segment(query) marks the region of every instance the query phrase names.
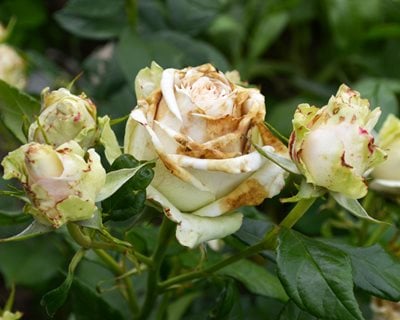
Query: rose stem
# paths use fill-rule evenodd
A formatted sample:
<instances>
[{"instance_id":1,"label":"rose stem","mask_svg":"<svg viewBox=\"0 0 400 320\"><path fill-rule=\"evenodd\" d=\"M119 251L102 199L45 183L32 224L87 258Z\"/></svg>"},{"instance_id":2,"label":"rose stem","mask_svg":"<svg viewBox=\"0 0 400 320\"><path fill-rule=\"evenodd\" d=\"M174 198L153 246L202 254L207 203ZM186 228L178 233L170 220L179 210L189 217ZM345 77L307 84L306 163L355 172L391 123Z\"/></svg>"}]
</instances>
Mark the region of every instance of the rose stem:
<instances>
[{"instance_id":1,"label":"rose stem","mask_svg":"<svg viewBox=\"0 0 400 320\"><path fill-rule=\"evenodd\" d=\"M167 247L170 238L175 225L169 219L164 216L160 229L156 248L151 258L153 263L149 265L147 281L147 291L144 303L141 311L139 315L138 319L146 319L151 312L153 308L155 300L158 294L158 288L157 284L159 280L159 275L161 266Z\"/></svg>"},{"instance_id":2,"label":"rose stem","mask_svg":"<svg viewBox=\"0 0 400 320\"><path fill-rule=\"evenodd\" d=\"M84 234L79 225L72 223L68 223L67 228L70 234L75 241L82 247L86 249L92 249L107 265L112 271L115 275L120 276L124 274L125 270L107 253L102 249L110 249L115 250L121 252L127 252L128 248L119 246L115 244L97 241L93 241L88 235ZM135 314L139 313L139 308L136 297L133 287L132 283L129 277L124 277L122 280L125 288L125 292L122 292L124 296L127 300L131 310Z\"/></svg>"},{"instance_id":3,"label":"rose stem","mask_svg":"<svg viewBox=\"0 0 400 320\"><path fill-rule=\"evenodd\" d=\"M125 287L125 291L122 292L124 296L128 302L130 309L134 315L139 313L139 308L136 296L131 279L130 277L122 277L121 281ZM94 252L100 257L103 262L107 264L113 273L117 276L123 276L127 271L122 267L120 265L115 259L102 249L94 249Z\"/></svg>"},{"instance_id":4,"label":"rose stem","mask_svg":"<svg viewBox=\"0 0 400 320\"><path fill-rule=\"evenodd\" d=\"M263 240L256 244L248 247L240 252L214 264L200 270L188 272L188 273L176 276L159 283L159 290L164 290L173 285L195 279L214 272L242 259L255 254L263 250L276 248L276 237L281 227L287 228L291 228L304 214L311 206L317 198L311 198L309 199L304 199L300 200L279 225L275 227L266 234Z\"/></svg>"},{"instance_id":5,"label":"rose stem","mask_svg":"<svg viewBox=\"0 0 400 320\"><path fill-rule=\"evenodd\" d=\"M135 251L131 248L121 245L114 243L99 241L95 241L91 239L88 235L84 234L80 226L74 223L68 223L67 228L70 234L75 241L84 248L89 249L106 249L113 250L118 252L125 253L128 251L132 251L132 255L136 257L138 260L147 265L150 265L152 262L150 258L143 255Z\"/></svg>"}]
</instances>

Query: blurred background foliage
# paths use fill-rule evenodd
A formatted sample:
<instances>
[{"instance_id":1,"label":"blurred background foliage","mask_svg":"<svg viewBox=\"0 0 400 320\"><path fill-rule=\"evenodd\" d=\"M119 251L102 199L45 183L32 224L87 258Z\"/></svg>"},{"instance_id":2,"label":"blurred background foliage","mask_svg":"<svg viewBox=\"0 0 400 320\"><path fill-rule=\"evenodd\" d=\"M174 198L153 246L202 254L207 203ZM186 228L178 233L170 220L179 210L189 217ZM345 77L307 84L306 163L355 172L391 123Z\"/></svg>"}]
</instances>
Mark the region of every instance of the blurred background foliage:
<instances>
[{"instance_id":1,"label":"blurred background foliage","mask_svg":"<svg viewBox=\"0 0 400 320\"><path fill-rule=\"evenodd\" d=\"M96 0L0 0L0 21L6 25L13 16L17 22L8 41L27 59L29 80L26 91L39 98L41 90L48 86L55 89L68 83L82 72L75 86L76 92L84 91L97 104L99 115L108 114L114 118L126 116L135 105L133 83L136 73L154 60L164 67L182 67L210 62L223 71L238 69L243 80L260 88L266 99L268 121L287 137L290 133L292 116L298 103L303 102L323 106L342 82L362 92L362 96L369 99L373 107L380 106L383 112L378 128L389 112L398 115L400 90L400 0ZM4 304L8 290L14 282L17 286L17 307L24 311L27 319L46 319L45 315L39 304L41 295L62 281L73 246L59 234L15 244L0 244L0 268L4 285L0 292L0 306ZM224 282L216 276L218 285L201 297L201 286L168 308L168 319L195 319L194 314L199 314L198 319L224 319L276 319L283 304L259 294L263 289L238 288L236 284ZM57 314L57 319L90 319L91 312L104 315L102 319L118 319L126 317L120 306L121 302L115 295L93 290L99 283L94 274L105 274L105 278L112 277L99 261L94 259L85 261L75 282L70 303ZM323 208L324 216L312 212L301 221L298 227L304 233L321 235L321 226L334 214L328 205ZM12 204L8 198L0 197L1 237L22 228L28 221L18 221L17 227L5 210L18 209L18 203ZM18 145L1 124L0 157ZM131 239L136 245L151 246L151 241L137 229L129 232ZM188 252L178 258L191 263L200 259L201 252ZM239 290L259 293L255 295L242 295L241 307L233 303ZM261 218L259 212L250 208L247 216ZM212 305L218 303L204 316L203 304ZM170 249L172 258L177 253L186 251L178 247ZM116 127L122 144L124 126ZM80 297L87 307L78 313ZM183 316L191 304L192 316ZM238 240L232 237L226 240L232 244ZM68 318L71 308L75 311L75 316ZM6 186L5 181L0 181L2 187ZM359 295L361 303L365 296Z\"/></svg>"}]
</instances>

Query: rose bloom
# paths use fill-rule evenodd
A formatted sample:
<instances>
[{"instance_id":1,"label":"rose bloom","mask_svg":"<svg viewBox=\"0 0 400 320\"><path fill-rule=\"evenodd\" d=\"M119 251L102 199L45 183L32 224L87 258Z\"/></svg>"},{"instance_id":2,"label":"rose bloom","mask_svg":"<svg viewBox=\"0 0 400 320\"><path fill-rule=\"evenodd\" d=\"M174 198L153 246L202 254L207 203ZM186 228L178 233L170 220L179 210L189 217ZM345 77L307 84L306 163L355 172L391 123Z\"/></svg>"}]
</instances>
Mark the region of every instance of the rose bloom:
<instances>
[{"instance_id":1,"label":"rose bloom","mask_svg":"<svg viewBox=\"0 0 400 320\"><path fill-rule=\"evenodd\" d=\"M232 212L243 205L258 205L266 198L277 195L284 186L285 172L279 167L260 155L253 147L253 143L260 145L265 150L274 151L282 155L287 155L286 147L266 129L263 123L265 115L264 98L257 89L245 88L234 83L224 74L209 64L181 69L163 69L153 62L151 67L140 71L135 82L138 105L132 112L127 124L125 139L125 151L140 160L149 160L157 158L154 178L147 190L149 198L158 202L164 207L165 214L173 221L177 223L177 239L182 245L193 247L204 241L221 238L238 230L242 220L242 214Z\"/></svg>"},{"instance_id":2,"label":"rose bloom","mask_svg":"<svg viewBox=\"0 0 400 320\"><path fill-rule=\"evenodd\" d=\"M41 97L42 99L41 108L41 112L37 120L30 125L29 132L29 141L33 141L41 143L46 143L56 147L71 140L78 142L82 147L87 148L93 145L95 140L97 123L96 122L96 107L90 99L86 97L83 93L79 96L72 94L69 90L62 88L52 91L47 88L42 91Z\"/></svg>"},{"instance_id":3,"label":"rose bloom","mask_svg":"<svg viewBox=\"0 0 400 320\"><path fill-rule=\"evenodd\" d=\"M370 111L368 99L361 99L360 94L345 85L341 85L336 95L330 99L326 106L319 108L305 104L298 105L293 122L294 130L291 135L289 145L290 156L309 183L326 188L331 191L341 193L350 198L357 199L366 195L367 187L364 176L366 171L383 161L386 155L381 149L374 144L374 139L371 132L377 121L381 112L379 108Z\"/></svg>"},{"instance_id":4,"label":"rose bloom","mask_svg":"<svg viewBox=\"0 0 400 320\"><path fill-rule=\"evenodd\" d=\"M69 221L77 221L91 218L96 210L95 200L96 196L105 183L106 173L101 164L99 155L92 149L88 150L85 158L85 151L73 140L54 149L50 146L32 142L24 145L7 155L2 162L4 169L4 179L16 178L21 181L31 201L31 205L26 208L39 222L57 228Z\"/></svg>"},{"instance_id":5,"label":"rose bloom","mask_svg":"<svg viewBox=\"0 0 400 320\"><path fill-rule=\"evenodd\" d=\"M26 82L26 66L25 62L17 52L13 48L8 45L4 44L0 44L0 79L6 82L11 85L21 89L25 86Z\"/></svg>"},{"instance_id":6,"label":"rose bloom","mask_svg":"<svg viewBox=\"0 0 400 320\"><path fill-rule=\"evenodd\" d=\"M388 157L386 161L380 164L373 170L372 175L374 179L371 184L372 188L389 193L400 194L400 173L399 169L400 161L400 120L393 115L390 114L385 121L378 135L378 139L379 144L387 153Z\"/></svg>"},{"instance_id":7,"label":"rose bloom","mask_svg":"<svg viewBox=\"0 0 400 320\"><path fill-rule=\"evenodd\" d=\"M395 302L381 299L374 297L373 296L371 303L371 309L373 312L373 320L400 320L400 302Z\"/></svg>"}]
</instances>

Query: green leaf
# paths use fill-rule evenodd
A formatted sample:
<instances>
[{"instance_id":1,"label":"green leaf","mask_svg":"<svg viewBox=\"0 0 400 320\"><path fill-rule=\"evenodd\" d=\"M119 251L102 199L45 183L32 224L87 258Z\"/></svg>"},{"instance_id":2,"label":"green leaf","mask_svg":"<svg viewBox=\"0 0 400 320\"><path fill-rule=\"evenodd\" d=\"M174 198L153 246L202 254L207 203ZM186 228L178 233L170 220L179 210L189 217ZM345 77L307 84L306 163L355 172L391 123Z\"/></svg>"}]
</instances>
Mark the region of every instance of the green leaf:
<instances>
[{"instance_id":1,"label":"green leaf","mask_svg":"<svg viewBox=\"0 0 400 320\"><path fill-rule=\"evenodd\" d=\"M215 304L210 311L208 315L207 319L230 319L230 316L234 311L235 306L240 305L240 296L237 288L233 279L229 279L226 282L224 287L218 296Z\"/></svg>"},{"instance_id":2,"label":"green leaf","mask_svg":"<svg viewBox=\"0 0 400 320\"><path fill-rule=\"evenodd\" d=\"M189 34L193 35L197 34L208 27L212 21L217 15L222 6L222 0L208 0L196 1L178 0L168 0L166 1L170 19L175 28Z\"/></svg>"},{"instance_id":3,"label":"green leaf","mask_svg":"<svg viewBox=\"0 0 400 320\"><path fill-rule=\"evenodd\" d=\"M101 320L122 320L127 318L123 317L120 310L115 308L108 303L102 296L94 291L85 283L75 278L72 285L71 292L71 301L74 315L76 320L86 320L93 319L93 315L101 315Z\"/></svg>"},{"instance_id":4,"label":"green leaf","mask_svg":"<svg viewBox=\"0 0 400 320\"><path fill-rule=\"evenodd\" d=\"M351 260L352 265L354 282L360 288L375 296L388 300L399 301L400 299L400 260L392 256L383 249L380 245L376 245L365 248L335 243L332 241L328 241L329 244L337 247L346 253L347 253Z\"/></svg>"},{"instance_id":5,"label":"green leaf","mask_svg":"<svg viewBox=\"0 0 400 320\"><path fill-rule=\"evenodd\" d=\"M91 218L86 220L82 220L75 222L77 224L83 227L92 228L92 229L101 230L103 226L102 222L102 218L100 213L99 210L96 210Z\"/></svg>"},{"instance_id":6,"label":"green leaf","mask_svg":"<svg viewBox=\"0 0 400 320\"><path fill-rule=\"evenodd\" d=\"M15 137L23 143L28 142L23 131L24 122L32 123L35 119L35 115L39 114L40 104L37 100L13 87L0 79L0 118L8 129L13 133Z\"/></svg>"},{"instance_id":7,"label":"green leaf","mask_svg":"<svg viewBox=\"0 0 400 320\"><path fill-rule=\"evenodd\" d=\"M28 221L32 218L28 215L19 211L14 212L12 211L2 211L4 210L0 211L0 226L4 226L17 225Z\"/></svg>"},{"instance_id":8,"label":"green leaf","mask_svg":"<svg viewBox=\"0 0 400 320\"><path fill-rule=\"evenodd\" d=\"M96 198L96 202L102 201L109 197L113 194L131 178L135 175L135 173L143 167L149 164L145 163L135 168L127 168L114 171L107 173L106 178L106 183L100 191Z\"/></svg>"},{"instance_id":9,"label":"green leaf","mask_svg":"<svg viewBox=\"0 0 400 320\"><path fill-rule=\"evenodd\" d=\"M319 241L308 238L292 230L287 229L282 231L279 237L279 242L277 250L277 255L278 273L287 293L292 300L302 309L317 317L335 320L353 320L351 319L363 320L362 316L353 292L353 286L351 262L348 256L340 250L336 248Z\"/></svg>"},{"instance_id":10,"label":"green leaf","mask_svg":"<svg viewBox=\"0 0 400 320\"><path fill-rule=\"evenodd\" d=\"M71 287L74 276L75 269L83 257L84 257L85 251L84 249L80 249L80 250L76 252L69 265L67 276L63 283L58 287L52 290L44 295L41 300L41 305L45 307L46 311L49 316L53 317L55 313L65 302L68 296L69 291Z\"/></svg>"},{"instance_id":11,"label":"green leaf","mask_svg":"<svg viewBox=\"0 0 400 320\"><path fill-rule=\"evenodd\" d=\"M290 300L285 306L283 310L281 312L278 320L317 320L317 318L302 310L291 300Z\"/></svg>"},{"instance_id":12,"label":"green leaf","mask_svg":"<svg viewBox=\"0 0 400 320\"><path fill-rule=\"evenodd\" d=\"M274 227L273 223L267 221L255 219L250 219L244 216L242 224L240 228L234 235L247 244L251 245L257 243L262 240L267 231Z\"/></svg>"},{"instance_id":13,"label":"green leaf","mask_svg":"<svg viewBox=\"0 0 400 320\"><path fill-rule=\"evenodd\" d=\"M376 130L378 130L386 119L389 114L399 115L399 107L398 100L396 96L396 92L399 93L398 86L398 82L391 81L384 79L367 78L358 82L354 87L361 93L363 97L369 99L371 106L371 108L380 107L382 112L381 116L376 126Z\"/></svg>"},{"instance_id":14,"label":"green leaf","mask_svg":"<svg viewBox=\"0 0 400 320\"><path fill-rule=\"evenodd\" d=\"M6 281L7 285L14 283L17 285L22 285L31 288L37 289L40 287L47 286L49 281L57 275L59 270L65 262L65 252L63 252L63 242L55 233L44 237L36 238L23 242L0 243L0 270L2 275Z\"/></svg>"},{"instance_id":15,"label":"green leaf","mask_svg":"<svg viewBox=\"0 0 400 320\"><path fill-rule=\"evenodd\" d=\"M78 36L93 39L108 39L117 36L127 25L127 21L124 9L124 0L115 0L111 1L107 0L97 0L94 6L92 0L69 0L63 8L55 14L55 18L60 25L66 30Z\"/></svg>"},{"instance_id":16,"label":"green leaf","mask_svg":"<svg viewBox=\"0 0 400 320\"><path fill-rule=\"evenodd\" d=\"M331 195L340 206L347 210L354 215L358 217L363 219L367 219L369 221L377 223L385 223L370 217L366 211L356 199L351 199L344 196L343 194L334 192L330 192Z\"/></svg>"},{"instance_id":17,"label":"green leaf","mask_svg":"<svg viewBox=\"0 0 400 320\"><path fill-rule=\"evenodd\" d=\"M230 69L229 63L224 56L216 48L209 44L209 43L194 39L184 33L168 30L164 30L154 34L151 38L156 43L164 42L174 46L178 52L183 53L182 62L184 66L195 66L206 63L211 63L219 69L223 71L226 71Z\"/></svg>"},{"instance_id":18,"label":"green leaf","mask_svg":"<svg viewBox=\"0 0 400 320\"><path fill-rule=\"evenodd\" d=\"M252 59L258 57L264 53L268 48L277 38L282 32L287 24L289 20L289 16L287 12L277 12L273 13L267 12L267 14L261 19L256 28L250 41L250 50L249 55Z\"/></svg>"},{"instance_id":19,"label":"green leaf","mask_svg":"<svg viewBox=\"0 0 400 320\"><path fill-rule=\"evenodd\" d=\"M16 235L4 239L0 239L0 243L7 242L24 240L32 238L55 230L54 228L50 226L44 225L35 220L28 226L28 227L21 232Z\"/></svg>"},{"instance_id":20,"label":"green leaf","mask_svg":"<svg viewBox=\"0 0 400 320\"><path fill-rule=\"evenodd\" d=\"M295 164L291 159L284 157L274 152L269 151L264 149L262 149L258 146L254 144L253 144L255 148L260 154L276 164L285 170L291 173L296 174L300 174L300 173Z\"/></svg>"},{"instance_id":21,"label":"green leaf","mask_svg":"<svg viewBox=\"0 0 400 320\"><path fill-rule=\"evenodd\" d=\"M266 270L266 269L247 260L241 260L222 269L217 273L229 276L243 283L250 292L260 295L277 299L285 302L289 299L278 278Z\"/></svg>"},{"instance_id":22,"label":"green leaf","mask_svg":"<svg viewBox=\"0 0 400 320\"><path fill-rule=\"evenodd\" d=\"M184 295L178 299L174 301L168 305L167 314L167 319L170 320L181 320L184 314L196 298L200 296L200 292L192 292L194 293L189 293Z\"/></svg>"}]
</instances>

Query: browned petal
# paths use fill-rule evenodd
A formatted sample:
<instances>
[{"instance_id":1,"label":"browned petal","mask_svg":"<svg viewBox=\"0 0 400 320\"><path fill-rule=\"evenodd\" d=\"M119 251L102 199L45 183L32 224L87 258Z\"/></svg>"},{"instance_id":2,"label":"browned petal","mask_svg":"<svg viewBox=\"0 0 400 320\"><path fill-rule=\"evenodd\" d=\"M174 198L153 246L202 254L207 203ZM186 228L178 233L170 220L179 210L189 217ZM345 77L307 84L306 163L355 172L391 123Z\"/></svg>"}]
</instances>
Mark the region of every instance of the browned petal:
<instances>
[{"instance_id":1,"label":"browned petal","mask_svg":"<svg viewBox=\"0 0 400 320\"><path fill-rule=\"evenodd\" d=\"M263 144L264 145L268 145L274 147L275 151L280 154L283 155L287 155L288 153L287 147L275 136L271 133L269 129L262 123L258 123L257 126L262 138Z\"/></svg>"},{"instance_id":2,"label":"browned petal","mask_svg":"<svg viewBox=\"0 0 400 320\"><path fill-rule=\"evenodd\" d=\"M165 113L170 111L168 109L165 105L166 110L161 109L159 106L162 98L162 94L161 89L159 89L152 94L145 100L147 108L146 113L147 120L149 124L152 124L153 120L157 120L161 116L158 114L163 112ZM138 105L143 105L143 103L139 103L142 101L138 101Z\"/></svg>"},{"instance_id":3,"label":"browned petal","mask_svg":"<svg viewBox=\"0 0 400 320\"><path fill-rule=\"evenodd\" d=\"M252 206L261 204L264 199L268 197L268 193L265 186L261 185L257 180L253 179L249 179L241 184L234 191L230 193L228 197L224 199L223 203L221 205L224 212L229 212L242 206L248 205Z\"/></svg>"}]
</instances>

